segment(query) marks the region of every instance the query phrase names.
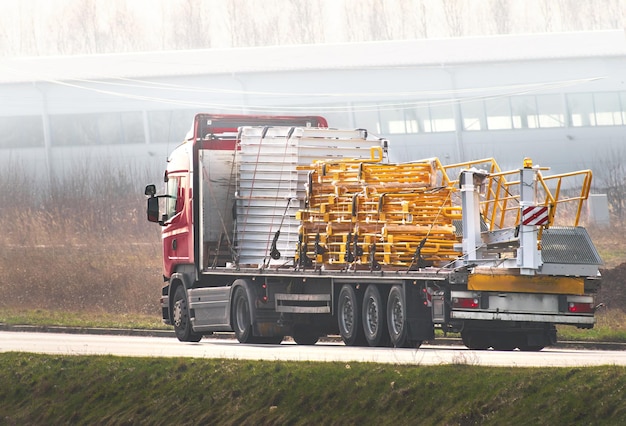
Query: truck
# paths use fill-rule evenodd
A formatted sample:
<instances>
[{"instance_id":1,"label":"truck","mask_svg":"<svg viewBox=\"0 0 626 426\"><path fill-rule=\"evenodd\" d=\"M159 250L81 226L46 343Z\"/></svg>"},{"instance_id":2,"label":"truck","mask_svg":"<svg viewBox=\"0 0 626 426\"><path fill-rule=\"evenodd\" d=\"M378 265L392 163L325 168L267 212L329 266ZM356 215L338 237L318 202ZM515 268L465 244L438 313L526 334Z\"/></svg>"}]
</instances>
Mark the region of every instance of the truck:
<instances>
[{"instance_id":1,"label":"truck","mask_svg":"<svg viewBox=\"0 0 626 426\"><path fill-rule=\"evenodd\" d=\"M459 333L464 345L471 349L538 351L557 342L556 325L592 328L595 322L595 295L599 288L601 259L580 219L590 190L592 175L590 169L554 175L528 158L520 158L519 167L503 171L495 159L489 158L444 165L437 157L391 163L392 143L363 129L330 129L324 117L197 114L186 140L169 155L164 178L165 192L157 196L156 184L146 186L148 220L162 225L163 279L160 303L164 323L172 325L179 341L196 342L215 332L233 332L239 343L278 344L290 336L296 344L313 345L325 336L339 336L347 346L415 348L441 334Z\"/></svg>"}]
</instances>

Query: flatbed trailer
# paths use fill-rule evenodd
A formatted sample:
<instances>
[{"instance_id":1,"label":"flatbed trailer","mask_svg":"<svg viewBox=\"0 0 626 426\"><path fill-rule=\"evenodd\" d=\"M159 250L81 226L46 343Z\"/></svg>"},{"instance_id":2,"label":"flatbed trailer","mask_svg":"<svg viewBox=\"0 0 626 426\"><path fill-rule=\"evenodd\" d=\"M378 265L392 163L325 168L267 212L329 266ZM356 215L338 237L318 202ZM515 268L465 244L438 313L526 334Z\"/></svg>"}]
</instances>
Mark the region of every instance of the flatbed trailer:
<instances>
[{"instance_id":1,"label":"flatbed trailer","mask_svg":"<svg viewBox=\"0 0 626 426\"><path fill-rule=\"evenodd\" d=\"M211 332L233 331L241 343L278 343L289 335L299 344L314 344L322 336L338 334L347 345L414 347L435 338L435 329L461 333L465 345L472 349L537 350L555 343L558 323L590 329L594 324L594 294L599 286L599 257L585 229L578 225L582 205L590 189L590 170L548 177L527 158L520 169L502 172L492 158L445 166L434 158L395 164L387 162L388 141L371 136L365 129L349 130L329 129L322 118L264 117L235 116L227 126L212 130L202 124L216 119L203 113L196 117L193 136L174 151L167 165L165 195L157 196L154 184L147 187L149 219L163 225L164 279L161 302L164 323L172 324L180 341L197 341ZM577 193L565 189L571 180L581 187ZM560 215L569 219L574 225L560 226Z\"/></svg>"}]
</instances>

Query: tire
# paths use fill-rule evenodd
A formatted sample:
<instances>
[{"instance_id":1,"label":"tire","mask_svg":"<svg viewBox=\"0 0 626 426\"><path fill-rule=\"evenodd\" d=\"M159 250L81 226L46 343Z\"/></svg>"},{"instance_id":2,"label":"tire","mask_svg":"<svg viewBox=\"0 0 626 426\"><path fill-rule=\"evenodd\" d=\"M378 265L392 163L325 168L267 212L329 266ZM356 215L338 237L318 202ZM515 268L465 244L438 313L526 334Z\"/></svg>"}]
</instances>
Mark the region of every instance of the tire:
<instances>
[{"instance_id":1,"label":"tire","mask_svg":"<svg viewBox=\"0 0 626 426\"><path fill-rule=\"evenodd\" d=\"M195 333L193 331L189 315L188 305L186 296L186 292L183 286L179 285L175 290L172 308L172 323L173 323L176 336L180 341L187 342L199 342L202 338L202 334Z\"/></svg>"},{"instance_id":2,"label":"tire","mask_svg":"<svg viewBox=\"0 0 626 426\"><path fill-rule=\"evenodd\" d=\"M254 336L256 337L252 337L250 343L254 343L268 345L280 345L284 338L284 336L268 336L258 337Z\"/></svg>"},{"instance_id":3,"label":"tire","mask_svg":"<svg viewBox=\"0 0 626 426\"><path fill-rule=\"evenodd\" d=\"M318 334L311 331L307 330L302 327L296 327L293 332L292 336L294 341L299 345L313 345L317 343L319 339Z\"/></svg>"},{"instance_id":4,"label":"tire","mask_svg":"<svg viewBox=\"0 0 626 426\"><path fill-rule=\"evenodd\" d=\"M515 350L515 343L505 340L503 341L499 341L493 344L493 347L492 345L494 351L511 351Z\"/></svg>"},{"instance_id":5,"label":"tire","mask_svg":"<svg viewBox=\"0 0 626 426\"><path fill-rule=\"evenodd\" d=\"M550 341L550 335L546 333L543 339L539 339L535 338L531 340L530 336L525 333L520 333L517 338L517 346L520 351L529 352L537 352L543 350ZM531 343L528 342L531 341Z\"/></svg>"},{"instance_id":6,"label":"tire","mask_svg":"<svg viewBox=\"0 0 626 426\"><path fill-rule=\"evenodd\" d=\"M494 350L501 351L513 351L517 346L517 341L520 339L516 339L516 335L512 333L503 332L495 335L494 341L492 346Z\"/></svg>"},{"instance_id":7,"label":"tire","mask_svg":"<svg viewBox=\"0 0 626 426\"><path fill-rule=\"evenodd\" d=\"M490 346L490 340L485 332L475 331L462 331L461 335L463 343L468 349L475 350L487 350Z\"/></svg>"},{"instance_id":8,"label":"tire","mask_svg":"<svg viewBox=\"0 0 626 426\"><path fill-rule=\"evenodd\" d=\"M253 338L251 317L249 301L245 288L241 287L237 287L233 298L232 313L232 326L237 340L241 343L255 343Z\"/></svg>"},{"instance_id":9,"label":"tire","mask_svg":"<svg viewBox=\"0 0 626 426\"><path fill-rule=\"evenodd\" d=\"M402 287L398 285L394 285L390 290L387 303L387 322L389 335L392 346L399 348L404 347L410 347L414 344L409 341L406 318L406 305L403 292Z\"/></svg>"},{"instance_id":10,"label":"tire","mask_svg":"<svg viewBox=\"0 0 626 426\"><path fill-rule=\"evenodd\" d=\"M361 300L357 296L353 286L346 284L341 289L337 304L337 316L339 332L345 345L350 346L358 346L365 345L365 340L362 327L360 314L361 310Z\"/></svg>"},{"instance_id":11,"label":"tire","mask_svg":"<svg viewBox=\"0 0 626 426\"><path fill-rule=\"evenodd\" d=\"M520 351L529 352L536 352L540 351L545 348L545 346L537 345L539 346L525 345L520 345L519 347Z\"/></svg>"},{"instance_id":12,"label":"tire","mask_svg":"<svg viewBox=\"0 0 626 426\"><path fill-rule=\"evenodd\" d=\"M375 347L388 346L390 342L386 319L386 304L383 299L377 286L372 284L367 287L364 294L362 306L362 320L365 339L370 347Z\"/></svg>"}]
</instances>

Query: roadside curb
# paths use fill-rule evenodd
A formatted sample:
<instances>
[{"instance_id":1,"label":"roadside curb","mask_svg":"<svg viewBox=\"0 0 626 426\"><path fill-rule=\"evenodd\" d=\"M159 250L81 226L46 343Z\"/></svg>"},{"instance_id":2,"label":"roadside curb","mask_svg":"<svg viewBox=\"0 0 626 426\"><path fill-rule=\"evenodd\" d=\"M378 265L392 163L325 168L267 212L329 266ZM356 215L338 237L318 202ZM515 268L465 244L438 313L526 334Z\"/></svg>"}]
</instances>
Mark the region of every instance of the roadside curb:
<instances>
[{"instance_id":1,"label":"roadside curb","mask_svg":"<svg viewBox=\"0 0 626 426\"><path fill-rule=\"evenodd\" d=\"M104 335L133 336L158 337L175 338L175 334L173 330L122 329L114 328L71 327L51 326L15 325L0 323L0 331L23 332L27 332L81 334ZM560 341L550 347L552 348L571 349L586 349L614 351L626 350L626 343L614 342L596 342L574 341ZM442 345L451 346L458 345L462 346L461 339L448 337L441 337L433 341L425 342L430 345ZM234 339L234 333L223 332L225 333L215 333L204 338L217 339ZM324 341L331 342L342 341L337 337L329 336L319 340Z\"/></svg>"},{"instance_id":2,"label":"roadside curb","mask_svg":"<svg viewBox=\"0 0 626 426\"><path fill-rule=\"evenodd\" d=\"M615 351L626 350L626 343L616 342L600 342L578 341L559 341L555 344L550 346L550 348L557 349L578 349ZM435 345L463 345L460 338L441 337L432 342L428 342L428 344Z\"/></svg>"},{"instance_id":3,"label":"roadside curb","mask_svg":"<svg viewBox=\"0 0 626 426\"><path fill-rule=\"evenodd\" d=\"M149 337L175 337L175 334L173 330L154 330L132 329L102 328L80 327L45 326L21 325L13 325L0 323L0 331L25 332L43 332L56 333L79 334L110 335L146 336Z\"/></svg>"}]
</instances>

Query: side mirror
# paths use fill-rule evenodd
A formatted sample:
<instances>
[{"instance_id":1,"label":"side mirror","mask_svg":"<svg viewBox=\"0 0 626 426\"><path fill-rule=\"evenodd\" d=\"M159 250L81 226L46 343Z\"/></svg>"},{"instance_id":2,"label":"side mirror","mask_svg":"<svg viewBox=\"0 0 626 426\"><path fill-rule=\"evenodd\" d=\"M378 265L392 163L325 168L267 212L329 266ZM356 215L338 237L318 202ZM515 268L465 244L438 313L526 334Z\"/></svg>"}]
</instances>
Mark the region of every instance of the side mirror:
<instances>
[{"instance_id":1,"label":"side mirror","mask_svg":"<svg viewBox=\"0 0 626 426\"><path fill-rule=\"evenodd\" d=\"M153 184L149 184L151 185L147 185L145 189L145 195L147 196L154 197L156 193L156 186Z\"/></svg>"},{"instance_id":2,"label":"side mirror","mask_svg":"<svg viewBox=\"0 0 626 426\"><path fill-rule=\"evenodd\" d=\"M152 196L147 199L147 221L152 222L159 223L159 198Z\"/></svg>"},{"instance_id":3,"label":"side mirror","mask_svg":"<svg viewBox=\"0 0 626 426\"><path fill-rule=\"evenodd\" d=\"M155 197L156 191L156 187L153 183L145 187L145 195L149 197L147 200L147 220L151 222L159 223L159 201L158 197Z\"/></svg>"}]
</instances>

